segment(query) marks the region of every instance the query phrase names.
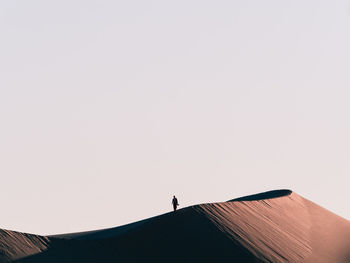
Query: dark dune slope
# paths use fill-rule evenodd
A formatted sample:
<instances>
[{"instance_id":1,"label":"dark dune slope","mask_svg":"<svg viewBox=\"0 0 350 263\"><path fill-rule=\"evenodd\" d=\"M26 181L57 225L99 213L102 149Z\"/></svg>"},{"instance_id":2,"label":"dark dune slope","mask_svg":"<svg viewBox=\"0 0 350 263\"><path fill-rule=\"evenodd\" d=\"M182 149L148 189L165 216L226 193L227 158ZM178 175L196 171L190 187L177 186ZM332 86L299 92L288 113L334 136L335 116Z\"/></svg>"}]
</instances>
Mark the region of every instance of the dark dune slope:
<instances>
[{"instance_id":1,"label":"dark dune slope","mask_svg":"<svg viewBox=\"0 0 350 263\"><path fill-rule=\"evenodd\" d=\"M51 238L51 248L43 253L23 259L17 262L133 262L221 262L239 260L238 262L257 262L254 256L240 246L235 244L206 217L195 208L189 207L178 211L177 213L170 213L150 220L136 227L125 233L118 234L114 237L91 239L87 238L83 239L65 239Z\"/></svg>"},{"instance_id":2,"label":"dark dune slope","mask_svg":"<svg viewBox=\"0 0 350 263\"><path fill-rule=\"evenodd\" d=\"M47 237L43 237L18 233L16 239L0 236L0 255L7 255L0 258L0 262L76 262L205 262L263 262L346 263L350 262L350 222L334 214L304 198L288 190L278 190L237 199L227 202L198 205L182 209L174 213L170 213L120 227L95 231Z\"/></svg>"}]
</instances>

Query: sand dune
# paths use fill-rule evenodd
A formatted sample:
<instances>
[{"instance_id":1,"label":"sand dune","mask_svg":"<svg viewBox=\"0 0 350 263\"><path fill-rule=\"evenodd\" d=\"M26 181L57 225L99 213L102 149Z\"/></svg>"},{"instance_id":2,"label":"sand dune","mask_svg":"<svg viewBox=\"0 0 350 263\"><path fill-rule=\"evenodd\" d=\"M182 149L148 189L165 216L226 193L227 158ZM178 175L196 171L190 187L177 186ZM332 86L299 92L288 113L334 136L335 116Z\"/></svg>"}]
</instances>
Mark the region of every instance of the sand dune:
<instances>
[{"instance_id":1,"label":"sand dune","mask_svg":"<svg viewBox=\"0 0 350 263\"><path fill-rule=\"evenodd\" d=\"M258 201L237 201L214 204L199 205L198 209L206 216L222 231L235 242L239 244L263 262L350 262L350 222L305 199L298 195L292 192L283 197L257 200Z\"/></svg>"},{"instance_id":2,"label":"sand dune","mask_svg":"<svg viewBox=\"0 0 350 263\"><path fill-rule=\"evenodd\" d=\"M0 230L0 262L10 262L14 260L33 255L40 253L44 251L48 248L50 242L49 238L36 235L21 233L13 231L4 230Z\"/></svg>"},{"instance_id":3,"label":"sand dune","mask_svg":"<svg viewBox=\"0 0 350 263\"><path fill-rule=\"evenodd\" d=\"M278 190L231 200L227 202L197 205L131 224L124 226L103 230L46 237L2 230L0 232L0 262L183 262L265 262L346 263L350 262L350 222L342 218L289 190Z\"/></svg>"}]
</instances>

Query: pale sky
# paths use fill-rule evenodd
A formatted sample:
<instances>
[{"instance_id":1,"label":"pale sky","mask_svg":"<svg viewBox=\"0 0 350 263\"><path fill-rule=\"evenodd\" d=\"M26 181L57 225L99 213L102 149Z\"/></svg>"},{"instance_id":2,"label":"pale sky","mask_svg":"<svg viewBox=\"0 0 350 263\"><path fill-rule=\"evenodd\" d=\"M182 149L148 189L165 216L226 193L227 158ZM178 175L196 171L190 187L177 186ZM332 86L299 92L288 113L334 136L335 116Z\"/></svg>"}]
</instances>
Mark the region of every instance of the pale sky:
<instances>
[{"instance_id":1,"label":"pale sky","mask_svg":"<svg viewBox=\"0 0 350 263\"><path fill-rule=\"evenodd\" d=\"M117 226L170 211L172 194L176 194L182 207L200 203L223 201L272 189L287 188L350 220L349 192L350 181L350 1L299 0L295 1L268 0L216 1L90 1L24 1L0 1L0 170L1 186L0 197L1 211L0 228L42 234L65 233Z\"/></svg>"}]
</instances>

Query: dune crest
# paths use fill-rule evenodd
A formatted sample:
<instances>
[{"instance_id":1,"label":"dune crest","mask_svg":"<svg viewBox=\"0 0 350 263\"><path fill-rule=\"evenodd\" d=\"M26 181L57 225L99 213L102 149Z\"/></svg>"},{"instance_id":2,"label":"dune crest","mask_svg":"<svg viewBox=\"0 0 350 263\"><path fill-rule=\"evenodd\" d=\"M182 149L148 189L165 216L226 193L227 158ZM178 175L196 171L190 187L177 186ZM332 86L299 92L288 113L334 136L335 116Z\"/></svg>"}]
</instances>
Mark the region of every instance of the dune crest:
<instances>
[{"instance_id":1,"label":"dune crest","mask_svg":"<svg viewBox=\"0 0 350 263\"><path fill-rule=\"evenodd\" d=\"M312 249L310 241L310 234L311 222L308 210L302 198L293 193L282 198L278 198L254 201L240 201L201 205L197 208L212 221L218 228L229 236L233 241L238 243L262 261L265 262L301 262L305 259L312 253Z\"/></svg>"},{"instance_id":2,"label":"dune crest","mask_svg":"<svg viewBox=\"0 0 350 263\"><path fill-rule=\"evenodd\" d=\"M278 190L239 198L226 202L197 205L181 209L174 213L169 213L116 228L46 237L2 230L0 232L0 263L15 262L37 263L46 262L70 262L74 263L105 262L117 261L122 262L241 262L249 263L264 262L343 263L350 263L350 222L338 216L310 201L289 190Z\"/></svg>"},{"instance_id":3,"label":"dune crest","mask_svg":"<svg viewBox=\"0 0 350 263\"><path fill-rule=\"evenodd\" d=\"M273 191L241 198L235 199L231 201L222 203L200 205L197 209L210 219L214 224L230 238L233 242L238 243L263 262L350 262L350 222L338 216L293 192L286 190L280 191ZM261 199L262 196L268 199Z\"/></svg>"}]
</instances>

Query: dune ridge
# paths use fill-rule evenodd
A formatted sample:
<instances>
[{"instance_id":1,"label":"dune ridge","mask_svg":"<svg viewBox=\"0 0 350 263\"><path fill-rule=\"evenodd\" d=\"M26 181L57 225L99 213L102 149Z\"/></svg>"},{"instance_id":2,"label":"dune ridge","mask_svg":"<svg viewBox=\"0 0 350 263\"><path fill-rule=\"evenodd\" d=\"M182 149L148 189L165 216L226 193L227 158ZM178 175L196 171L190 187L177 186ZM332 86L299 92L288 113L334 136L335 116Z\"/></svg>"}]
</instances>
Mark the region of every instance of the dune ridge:
<instances>
[{"instance_id":1,"label":"dune ridge","mask_svg":"<svg viewBox=\"0 0 350 263\"><path fill-rule=\"evenodd\" d=\"M281 199L271 199L255 201L240 201L201 205L198 209L214 223L218 228L229 236L233 241L238 243L248 250L263 262L300 262L312 253L312 248L310 242L310 230L311 224L308 212L302 198L293 193Z\"/></svg>"},{"instance_id":2,"label":"dune ridge","mask_svg":"<svg viewBox=\"0 0 350 263\"><path fill-rule=\"evenodd\" d=\"M350 222L338 216L310 201L289 190L284 189L267 192L235 199L225 202L196 205L134 223L119 227L86 232L44 237L40 236L4 230L0 230L0 263L15 262L33 263L50 262L85 262L175 262L240 262L251 263L264 262L343 263L350 263Z\"/></svg>"},{"instance_id":3,"label":"dune ridge","mask_svg":"<svg viewBox=\"0 0 350 263\"><path fill-rule=\"evenodd\" d=\"M0 262L10 262L17 259L37 254L42 252L48 249L50 241L48 237L41 236L37 235L22 233L14 231L4 230L0 229Z\"/></svg>"},{"instance_id":4,"label":"dune ridge","mask_svg":"<svg viewBox=\"0 0 350 263\"><path fill-rule=\"evenodd\" d=\"M223 232L234 242L239 244L263 262L350 262L350 222L342 218L293 192L286 190L280 191L273 191L232 200L228 202L200 205L197 209L207 217ZM267 199L261 199L263 195Z\"/></svg>"}]
</instances>

